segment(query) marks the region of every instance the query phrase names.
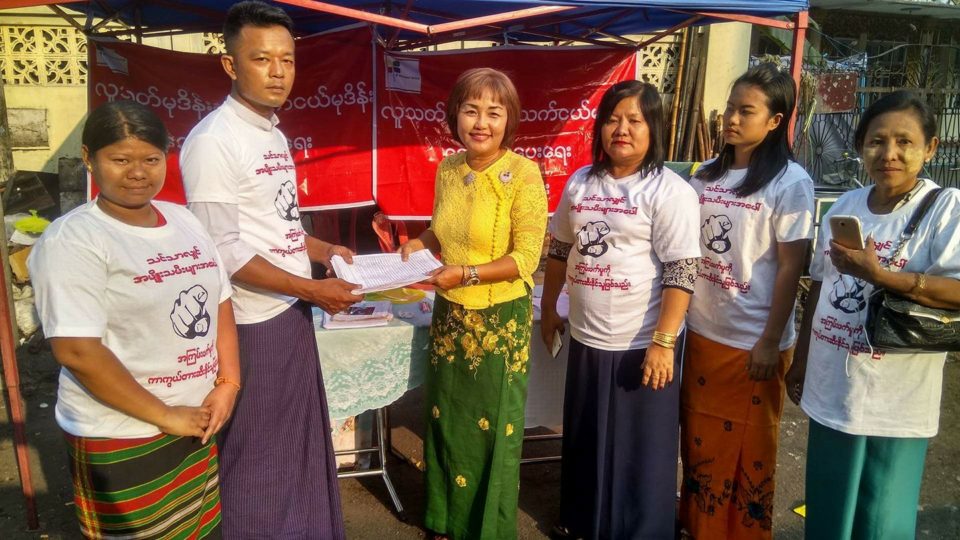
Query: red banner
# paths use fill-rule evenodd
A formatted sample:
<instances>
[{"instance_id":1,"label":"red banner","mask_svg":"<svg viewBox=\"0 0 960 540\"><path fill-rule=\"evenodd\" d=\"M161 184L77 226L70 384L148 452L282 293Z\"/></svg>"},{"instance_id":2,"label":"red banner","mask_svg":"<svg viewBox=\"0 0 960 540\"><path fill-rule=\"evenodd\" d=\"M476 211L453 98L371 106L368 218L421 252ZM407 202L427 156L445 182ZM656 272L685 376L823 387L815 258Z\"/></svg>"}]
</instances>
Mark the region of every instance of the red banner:
<instances>
[{"instance_id":1,"label":"red banner","mask_svg":"<svg viewBox=\"0 0 960 540\"><path fill-rule=\"evenodd\" d=\"M441 158L461 150L446 131L444 102L457 76L468 67L487 66L508 72L518 89L523 106L515 151L538 162L547 184L551 210L555 208L568 175L590 160L593 121L602 93L613 83L635 77L635 55L629 52L579 47L518 47L426 53L384 53L380 47L374 48L368 28L362 27L297 40L297 76L291 96L278 114L297 166L302 210L359 206L375 201L390 218L429 218L432 210L435 170ZM185 202L178 167L178 151L190 130L202 117L220 105L231 86L217 55L181 53L123 42L90 41L89 100L91 109L110 100L131 99L151 107L163 120L175 140L168 161L167 183L158 198L175 202ZM377 58L376 98L373 81L374 50Z\"/></svg>"},{"instance_id":2,"label":"red banner","mask_svg":"<svg viewBox=\"0 0 960 540\"><path fill-rule=\"evenodd\" d=\"M299 177L299 202L302 210L363 205L373 201L372 174L372 117L373 113L372 46L370 31L364 27L305 38L297 41L297 73L291 97L278 113L281 129L288 139ZM219 105L230 91L230 81L222 69L218 55L182 53L123 42L101 42L90 40L89 103L91 109L108 101L131 99L151 107L165 123L174 141L168 160L167 182L158 198L181 203L185 202L178 166L178 153L187 134L200 119Z\"/></svg>"},{"instance_id":3,"label":"red banner","mask_svg":"<svg viewBox=\"0 0 960 540\"><path fill-rule=\"evenodd\" d=\"M393 218L427 218L431 215L436 167L442 158L458 151L461 147L450 137L445 119L445 101L456 79L466 68L483 66L502 70L510 76L518 90L522 111L514 151L538 162L547 185L551 212L556 206L569 174L590 161L593 121L602 93L617 81L635 78L635 57L634 53L604 49L563 47L512 47L451 52L408 54L388 53L380 56L378 91L376 200L384 213Z\"/></svg>"}]
</instances>

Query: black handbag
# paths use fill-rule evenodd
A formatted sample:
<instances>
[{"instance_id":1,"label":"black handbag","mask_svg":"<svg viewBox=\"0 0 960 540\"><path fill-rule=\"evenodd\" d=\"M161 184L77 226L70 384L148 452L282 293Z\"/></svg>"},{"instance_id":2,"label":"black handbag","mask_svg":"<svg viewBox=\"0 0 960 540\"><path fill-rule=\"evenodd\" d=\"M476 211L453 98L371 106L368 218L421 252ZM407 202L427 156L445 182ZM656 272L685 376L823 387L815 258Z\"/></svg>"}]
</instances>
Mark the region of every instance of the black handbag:
<instances>
[{"instance_id":1,"label":"black handbag","mask_svg":"<svg viewBox=\"0 0 960 540\"><path fill-rule=\"evenodd\" d=\"M894 352L947 352L960 351L960 310L939 309L921 305L909 299L886 290L877 288L871 296L868 308L866 330L870 345L875 349ZM927 194L915 211L901 235L898 247L888 259L887 269L890 262L898 260L906 244L913 236L920 223L942 191L941 187Z\"/></svg>"}]
</instances>

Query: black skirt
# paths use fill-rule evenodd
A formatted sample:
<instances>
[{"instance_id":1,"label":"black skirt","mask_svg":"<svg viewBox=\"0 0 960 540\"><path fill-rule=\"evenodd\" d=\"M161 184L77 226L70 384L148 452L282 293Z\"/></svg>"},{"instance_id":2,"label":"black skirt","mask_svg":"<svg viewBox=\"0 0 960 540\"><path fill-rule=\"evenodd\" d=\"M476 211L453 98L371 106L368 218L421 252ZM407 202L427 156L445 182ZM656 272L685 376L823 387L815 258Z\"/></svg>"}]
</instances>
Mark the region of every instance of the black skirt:
<instances>
[{"instance_id":1,"label":"black skirt","mask_svg":"<svg viewBox=\"0 0 960 540\"><path fill-rule=\"evenodd\" d=\"M568 527L575 536L592 539L674 539L677 480L680 378L680 353L675 354L674 381L663 389L655 391L642 385L642 367L646 350L606 351L590 347L571 339L567 370L564 406L561 491L561 525Z\"/></svg>"}]
</instances>

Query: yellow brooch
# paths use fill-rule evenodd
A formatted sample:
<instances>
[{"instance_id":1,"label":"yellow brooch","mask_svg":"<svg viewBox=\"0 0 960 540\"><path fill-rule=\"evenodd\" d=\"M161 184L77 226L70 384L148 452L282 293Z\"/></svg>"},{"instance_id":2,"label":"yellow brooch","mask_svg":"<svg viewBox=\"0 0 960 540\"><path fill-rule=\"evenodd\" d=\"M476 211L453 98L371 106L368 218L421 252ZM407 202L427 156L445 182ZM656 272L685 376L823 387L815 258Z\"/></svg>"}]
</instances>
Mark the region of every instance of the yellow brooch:
<instances>
[{"instance_id":1,"label":"yellow brooch","mask_svg":"<svg viewBox=\"0 0 960 540\"><path fill-rule=\"evenodd\" d=\"M455 479L456 484L461 488L466 487L467 483L466 479L461 475L458 475Z\"/></svg>"}]
</instances>

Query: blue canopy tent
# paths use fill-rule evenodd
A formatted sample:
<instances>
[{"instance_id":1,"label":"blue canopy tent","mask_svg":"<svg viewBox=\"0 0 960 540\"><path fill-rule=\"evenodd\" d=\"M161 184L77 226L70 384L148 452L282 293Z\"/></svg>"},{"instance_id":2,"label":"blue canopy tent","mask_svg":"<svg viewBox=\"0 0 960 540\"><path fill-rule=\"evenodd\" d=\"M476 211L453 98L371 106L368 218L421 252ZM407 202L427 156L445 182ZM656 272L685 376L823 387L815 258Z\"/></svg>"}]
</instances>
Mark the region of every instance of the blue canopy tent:
<instances>
[{"instance_id":1,"label":"blue canopy tent","mask_svg":"<svg viewBox=\"0 0 960 540\"><path fill-rule=\"evenodd\" d=\"M460 0L454 3L446 0L332 0L324 2L313 0L273 0L291 14L299 34L307 35L361 21L373 25L383 45L390 50L409 50L451 41L484 40L511 42L579 42L609 47L637 49L686 27L726 21L735 21L790 30L793 34L791 74L799 88L805 32L808 25L808 0L770 0L763 2L736 0ZM46 4L87 35L104 36L133 35L139 38L144 35L219 31L226 11L236 0L9 0L12 6ZM86 15L84 22L69 15L55 4L63 4ZM660 31L647 41L637 42L623 36ZM113 21L127 27L120 30L107 27ZM794 133L792 116L789 133Z\"/></svg>"},{"instance_id":2,"label":"blue canopy tent","mask_svg":"<svg viewBox=\"0 0 960 540\"><path fill-rule=\"evenodd\" d=\"M298 33L309 34L331 29L358 20L401 30L397 43L421 42L425 36L434 42L452 39L463 39L466 35L486 32L495 35L507 32L518 39L533 41L560 39L589 39L593 36L613 38L612 45L627 43L618 36L727 20L735 20L792 29L796 25L771 18L779 16L796 16L808 9L806 0L774 0L763 2L732 0L463 0L455 2L444 0L335 0L324 2L309 0L275 0L295 19ZM218 31L225 13L235 0L11 0L14 5L62 4L88 15L83 27L85 32L111 35L181 32ZM128 30L103 32L108 22L120 22L128 26Z\"/></svg>"},{"instance_id":3,"label":"blue canopy tent","mask_svg":"<svg viewBox=\"0 0 960 540\"><path fill-rule=\"evenodd\" d=\"M689 26L728 21L736 21L790 30L794 32L791 74L799 85L804 36L808 21L808 0L769 0L762 2L734 0L459 0L455 2L444 0L274 0L293 16L298 34L307 35L359 22L372 24L386 48L396 50L412 49L451 41L484 40L519 42L580 42L611 47L638 49L655 40ZM5 0L0 9L46 5L83 33L92 36L132 35L139 39L149 35L220 31L226 10L238 0ZM24 417L20 395L11 319L0 314L0 337L5 383L10 397L15 443L29 529L36 530L39 524L27 455ZM624 35L658 32L653 38L644 42L635 42ZM6 285L0 271L0 291L6 291ZM82 15L70 14L59 6L68 7ZM6 302L0 292L0 304Z\"/></svg>"}]
</instances>

